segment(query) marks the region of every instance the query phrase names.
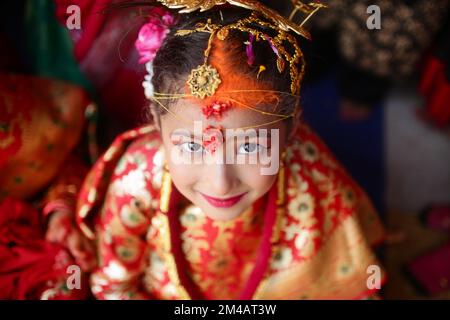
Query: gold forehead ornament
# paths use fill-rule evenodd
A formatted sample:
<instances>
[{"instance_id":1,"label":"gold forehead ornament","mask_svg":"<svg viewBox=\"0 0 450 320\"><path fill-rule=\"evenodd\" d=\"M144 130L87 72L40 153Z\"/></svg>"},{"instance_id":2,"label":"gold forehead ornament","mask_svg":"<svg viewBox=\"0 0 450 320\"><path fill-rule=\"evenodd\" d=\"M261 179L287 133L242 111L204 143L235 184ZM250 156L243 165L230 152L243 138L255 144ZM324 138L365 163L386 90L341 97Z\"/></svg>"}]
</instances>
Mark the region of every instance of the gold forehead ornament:
<instances>
[{"instance_id":1,"label":"gold forehead ornament","mask_svg":"<svg viewBox=\"0 0 450 320\"><path fill-rule=\"evenodd\" d=\"M198 24L194 30L179 30L175 35L184 36L197 32L206 32L211 34L205 54L204 64L192 70L187 82L193 96L202 99L213 96L221 82L219 71L207 63L214 38L216 37L220 40L226 40L230 30L239 30L253 35L257 41L262 40L268 41L277 53L277 66L280 73L284 71L286 62L290 65L291 93L295 95L299 94L305 66L302 52L294 36L288 32L291 31L310 40L310 33L303 28L305 22L320 9L327 6L317 3L304 4L298 0L291 0L294 7L289 19L284 17L275 11L254 0L156 0L170 9L176 9L180 14L193 12L199 10L203 12L218 6L226 4L247 9L252 11L250 16L224 26L211 23L210 18L206 23ZM291 20L299 10L308 15L300 25ZM272 38L254 25L262 28L266 28L276 31L277 35ZM284 43L289 42L295 53L289 53ZM297 69L300 62L300 70Z\"/></svg>"}]
</instances>

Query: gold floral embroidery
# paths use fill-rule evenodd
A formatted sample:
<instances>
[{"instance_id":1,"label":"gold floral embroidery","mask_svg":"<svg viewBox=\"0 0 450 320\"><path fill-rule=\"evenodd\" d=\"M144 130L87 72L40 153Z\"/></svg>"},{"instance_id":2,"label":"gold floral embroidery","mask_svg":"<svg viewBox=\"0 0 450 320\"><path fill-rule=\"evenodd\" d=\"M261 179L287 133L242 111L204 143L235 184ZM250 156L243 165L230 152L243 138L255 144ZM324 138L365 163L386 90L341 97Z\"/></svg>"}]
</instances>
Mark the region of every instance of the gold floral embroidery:
<instances>
[{"instance_id":1,"label":"gold floral embroidery","mask_svg":"<svg viewBox=\"0 0 450 320\"><path fill-rule=\"evenodd\" d=\"M115 261L110 261L108 265L103 268L103 272L109 279L117 281L125 281L131 276L128 270L121 264Z\"/></svg>"},{"instance_id":2,"label":"gold floral embroidery","mask_svg":"<svg viewBox=\"0 0 450 320\"><path fill-rule=\"evenodd\" d=\"M163 214L158 212L158 213L153 216L151 220L151 224L148 230L146 238L147 239L147 243L151 244L155 247L160 249L164 248L164 240L167 236L167 231L164 226L165 226L165 222L164 222L166 218Z\"/></svg>"},{"instance_id":3,"label":"gold floral embroidery","mask_svg":"<svg viewBox=\"0 0 450 320\"><path fill-rule=\"evenodd\" d=\"M327 234L333 229L334 225L334 220L333 220L337 214L336 210L334 209L327 209L325 210L324 211L324 220L323 231L325 235Z\"/></svg>"},{"instance_id":4,"label":"gold floral embroidery","mask_svg":"<svg viewBox=\"0 0 450 320\"><path fill-rule=\"evenodd\" d=\"M111 160L119 150L118 149L116 146L111 146L106 152L103 157L103 160L107 162Z\"/></svg>"},{"instance_id":5,"label":"gold floral embroidery","mask_svg":"<svg viewBox=\"0 0 450 320\"><path fill-rule=\"evenodd\" d=\"M132 195L130 196L138 197L144 199L151 199L150 193L147 189L146 178L145 180L144 171L140 170L141 169L137 169L131 171L126 175L115 181L112 185L112 192L117 196Z\"/></svg>"},{"instance_id":6,"label":"gold floral embroidery","mask_svg":"<svg viewBox=\"0 0 450 320\"><path fill-rule=\"evenodd\" d=\"M198 206L190 205L188 207L187 206L181 215L180 218L181 225L187 229L193 228L197 228L202 226L204 222L205 215Z\"/></svg>"},{"instance_id":7,"label":"gold floral embroidery","mask_svg":"<svg viewBox=\"0 0 450 320\"><path fill-rule=\"evenodd\" d=\"M300 147L302 158L309 162L313 162L317 161L318 157L319 157L319 153L316 145L310 141L304 141Z\"/></svg>"},{"instance_id":8,"label":"gold floral embroidery","mask_svg":"<svg viewBox=\"0 0 450 320\"><path fill-rule=\"evenodd\" d=\"M124 243L121 244L116 246L115 249L117 257L122 261L128 263L136 261L139 256L139 255L141 249L139 244L140 240L135 237L129 236L123 239Z\"/></svg>"},{"instance_id":9,"label":"gold floral embroidery","mask_svg":"<svg viewBox=\"0 0 450 320\"><path fill-rule=\"evenodd\" d=\"M161 294L163 299L171 300L172 299L179 299L179 291L177 286L170 282L166 284L161 288Z\"/></svg>"},{"instance_id":10,"label":"gold floral embroidery","mask_svg":"<svg viewBox=\"0 0 450 320\"><path fill-rule=\"evenodd\" d=\"M155 154L153 158L153 167L151 172L152 176L152 185L155 190L159 190L161 188L164 169L165 159L164 151L162 145Z\"/></svg>"},{"instance_id":11,"label":"gold floral embroidery","mask_svg":"<svg viewBox=\"0 0 450 320\"><path fill-rule=\"evenodd\" d=\"M129 161L129 156L130 155L126 154L120 158L114 170L114 174L116 175L120 175L124 172L127 167L127 165Z\"/></svg>"},{"instance_id":12,"label":"gold floral embroidery","mask_svg":"<svg viewBox=\"0 0 450 320\"><path fill-rule=\"evenodd\" d=\"M139 227L144 225L146 221L145 217L139 209L137 204L133 204L129 205L125 204L127 205L123 205L120 211L120 218L123 224L128 227L133 228ZM132 202L137 201L136 199Z\"/></svg>"},{"instance_id":13,"label":"gold floral embroidery","mask_svg":"<svg viewBox=\"0 0 450 320\"><path fill-rule=\"evenodd\" d=\"M164 260L158 253L154 251L150 253L149 258L149 267L147 268L146 277L146 283L153 283L156 279L156 281L161 282L165 279L167 271L167 268L164 262Z\"/></svg>"},{"instance_id":14,"label":"gold floral embroidery","mask_svg":"<svg viewBox=\"0 0 450 320\"><path fill-rule=\"evenodd\" d=\"M345 261L342 262L336 266L337 268L336 273L337 271L337 279L340 279L352 276L353 273L355 269L351 262Z\"/></svg>"},{"instance_id":15,"label":"gold floral embroidery","mask_svg":"<svg viewBox=\"0 0 450 320\"><path fill-rule=\"evenodd\" d=\"M354 190L350 187L344 187L342 193L342 202L345 208L351 208L355 206L356 200L356 195Z\"/></svg>"},{"instance_id":16,"label":"gold floral embroidery","mask_svg":"<svg viewBox=\"0 0 450 320\"><path fill-rule=\"evenodd\" d=\"M315 206L314 204L314 200L310 194L306 193L301 193L289 202L288 207L288 214L296 219L298 222L299 227L309 228L316 224L317 220L314 215Z\"/></svg>"},{"instance_id":17,"label":"gold floral embroidery","mask_svg":"<svg viewBox=\"0 0 450 320\"><path fill-rule=\"evenodd\" d=\"M202 259L202 253L203 251L207 252L210 247L210 246L207 241L203 239L198 239L192 238L188 235L184 234L182 236L183 245L182 243L182 248L185 255L190 263L195 264L201 263Z\"/></svg>"},{"instance_id":18,"label":"gold floral embroidery","mask_svg":"<svg viewBox=\"0 0 450 320\"><path fill-rule=\"evenodd\" d=\"M280 270L285 269L289 267L293 261L293 256L292 249L288 247L281 247L279 248L278 248L272 260L271 261L271 268L275 270Z\"/></svg>"},{"instance_id":19,"label":"gold floral embroidery","mask_svg":"<svg viewBox=\"0 0 450 320\"><path fill-rule=\"evenodd\" d=\"M315 239L320 236L320 231L316 230L303 229L297 236L295 240L295 245L298 251L298 254L304 258L308 258L312 256L315 252Z\"/></svg>"}]
</instances>

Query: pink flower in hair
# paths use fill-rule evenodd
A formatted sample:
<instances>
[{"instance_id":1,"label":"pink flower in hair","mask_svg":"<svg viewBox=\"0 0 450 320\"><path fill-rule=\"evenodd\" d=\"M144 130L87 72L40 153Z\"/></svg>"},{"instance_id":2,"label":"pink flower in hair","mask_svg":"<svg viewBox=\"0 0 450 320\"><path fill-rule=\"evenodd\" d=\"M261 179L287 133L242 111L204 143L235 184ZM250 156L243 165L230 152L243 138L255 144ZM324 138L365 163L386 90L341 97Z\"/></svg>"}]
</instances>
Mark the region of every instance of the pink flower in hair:
<instances>
[{"instance_id":1,"label":"pink flower in hair","mask_svg":"<svg viewBox=\"0 0 450 320\"><path fill-rule=\"evenodd\" d=\"M144 64L151 61L155 58L157 52L160 48L165 38L169 32L169 27L175 23L174 17L168 12L160 8L155 8L150 12L151 17L149 22L143 25L140 30L135 45L140 55L139 63Z\"/></svg>"}]
</instances>

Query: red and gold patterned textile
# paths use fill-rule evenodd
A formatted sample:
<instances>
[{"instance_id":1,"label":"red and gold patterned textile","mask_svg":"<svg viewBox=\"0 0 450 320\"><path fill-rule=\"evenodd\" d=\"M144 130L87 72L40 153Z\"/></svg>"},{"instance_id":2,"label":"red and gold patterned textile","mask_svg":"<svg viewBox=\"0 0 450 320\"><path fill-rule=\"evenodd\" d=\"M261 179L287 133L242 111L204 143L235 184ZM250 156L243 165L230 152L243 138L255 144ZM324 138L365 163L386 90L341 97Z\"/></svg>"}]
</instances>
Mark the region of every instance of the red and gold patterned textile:
<instances>
[{"instance_id":1,"label":"red and gold patterned textile","mask_svg":"<svg viewBox=\"0 0 450 320\"><path fill-rule=\"evenodd\" d=\"M227 222L212 221L197 207L183 198L176 199L170 198L177 192L165 193L170 174L164 168L165 156L157 130L150 126L129 131L119 136L91 170L80 193L77 214L79 224L87 236L97 239L99 266L91 277L91 288L96 297L102 299L234 299L241 298L264 299L356 299L369 297L378 290L368 285L370 265L379 268L380 283L384 282L385 276L383 269L372 251L372 246L384 240L384 230L370 201L358 185L352 180L323 143L306 125L302 125L297 137L288 145L284 167L284 179L280 185L280 176L270 191L237 219ZM267 209L279 198L271 196L281 184L286 198L282 210L272 222L274 229L267 232ZM267 249L265 239L268 234L272 236L267 264L261 263L265 256L260 253ZM263 274L253 291L246 291L258 272ZM178 204L173 219L173 208L165 211L164 206Z\"/></svg>"}]
</instances>

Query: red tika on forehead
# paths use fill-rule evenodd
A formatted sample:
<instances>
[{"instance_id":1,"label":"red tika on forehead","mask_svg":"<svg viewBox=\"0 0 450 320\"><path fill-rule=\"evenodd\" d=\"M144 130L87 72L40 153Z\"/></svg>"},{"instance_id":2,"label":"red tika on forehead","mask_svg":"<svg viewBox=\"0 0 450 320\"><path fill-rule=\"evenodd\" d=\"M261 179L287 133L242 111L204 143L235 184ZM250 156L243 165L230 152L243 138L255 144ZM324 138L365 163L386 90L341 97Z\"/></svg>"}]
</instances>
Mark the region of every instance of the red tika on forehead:
<instances>
[{"instance_id":1,"label":"red tika on forehead","mask_svg":"<svg viewBox=\"0 0 450 320\"><path fill-rule=\"evenodd\" d=\"M223 144L224 140L224 136L222 130L224 129L220 126L216 127L210 125L204 129L203 136L203 145L206 150L213 155L214 155L218 147L219 147Z\"/></svg>"},{"instance_id":2,"label":"red tika on forehead","mask_svg":"<svg viewBox=\"0 0 450 320\"><path fill-rule=\"evenodd\" d=\"M221 121L222 117L222 116L226 111L230 109L232 105L230 102L226 102L214 101L211 105L207 105L202 108L202 113L205 115L206 119L214 118L217 121Z\"/></svg>"},{"instance_id":3,"label":"red tika on forehead","mask_svg":"<svg viewBox=\"0 0 450 320\"><path fill-rule=\"evenodd\" d=\"M202 99L192 97L188 98L202 107L202 112L208 120L213 117L219 122L230 108L236 108L248 106L252 108L256 108L260 105L274 105L278 103L279 97L268 84L258 81L256 77L252 74L245 74L250 70L238 70L239 66L243 66L243 68L248 68L246 60L247 58L244 51L242 51L242 57L232 56L229 53L232 46L241 45L228 41L223 41L216 39L213 42L213 47L209 56L208 63L216 69L220 75L221 83L213 96ZM185 87L186 93L190 92L188 86Z\"/></svg>"}]
</instances>

